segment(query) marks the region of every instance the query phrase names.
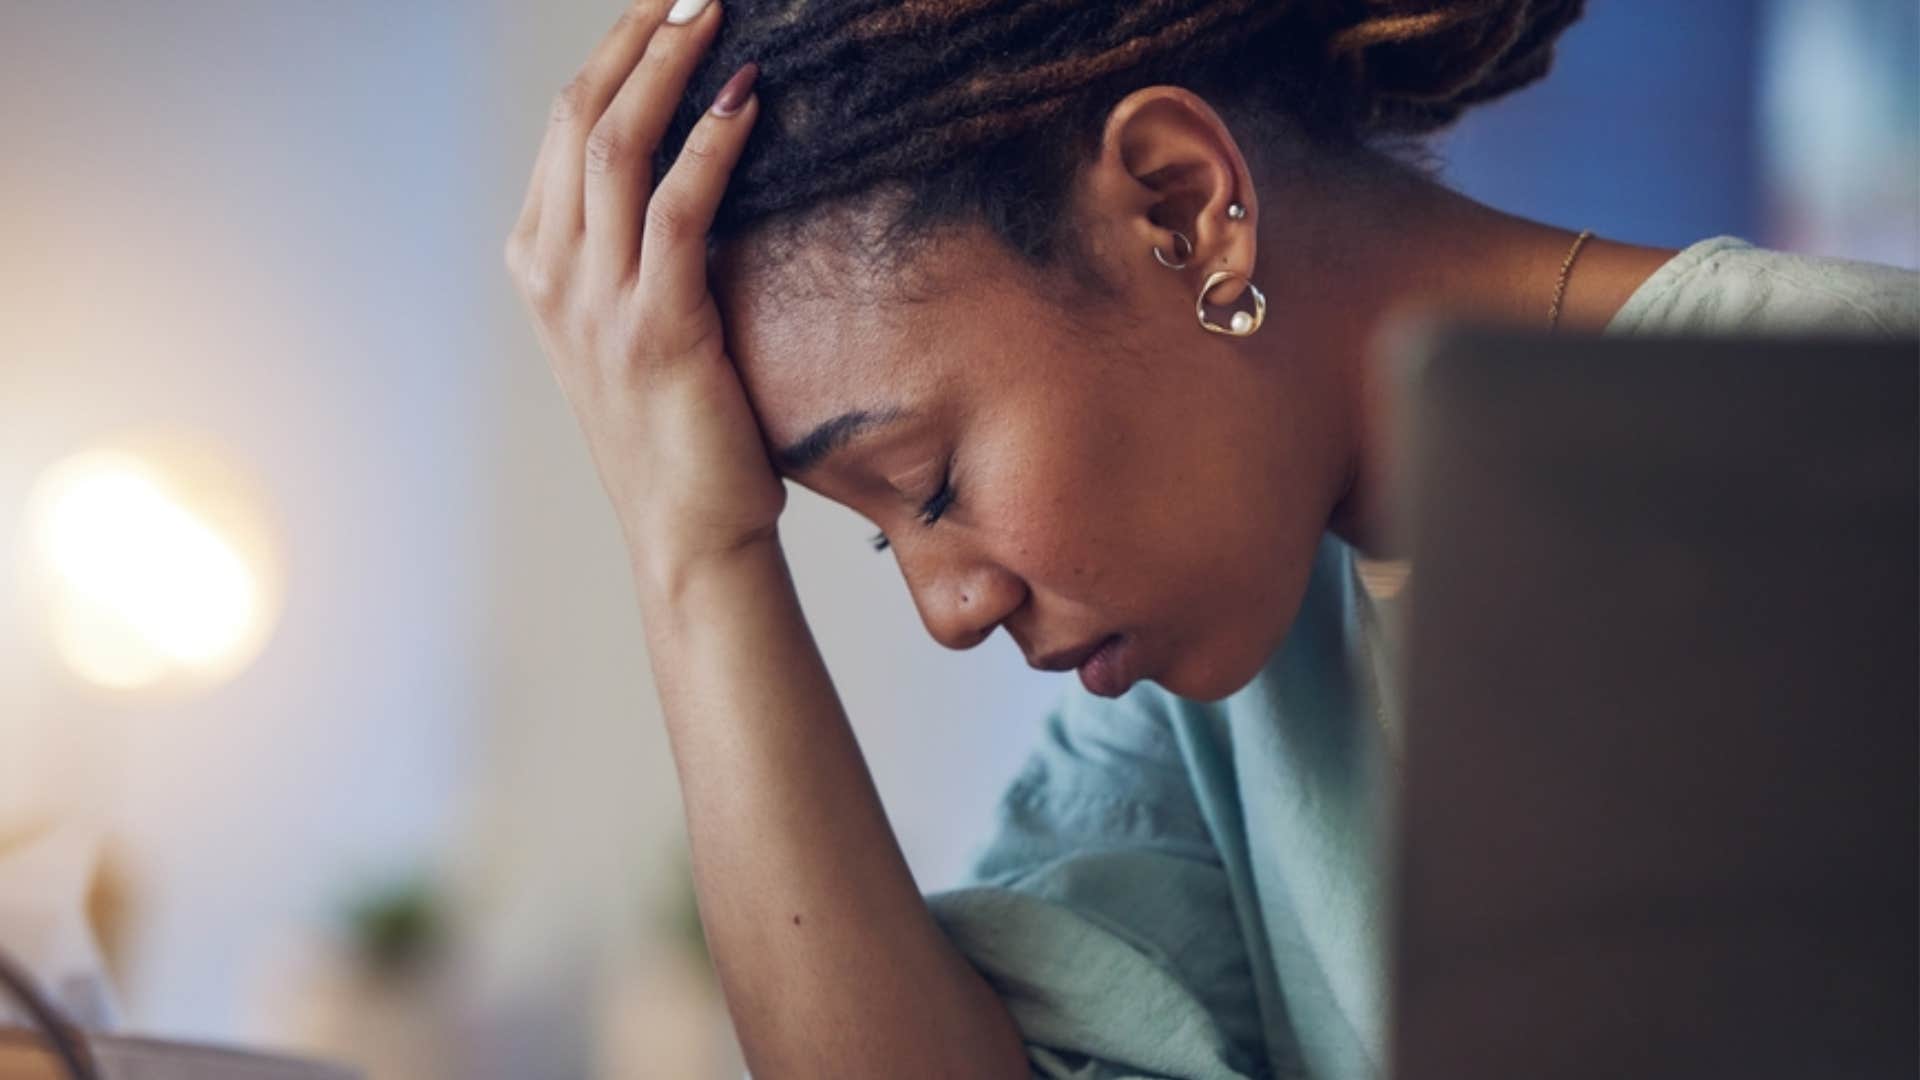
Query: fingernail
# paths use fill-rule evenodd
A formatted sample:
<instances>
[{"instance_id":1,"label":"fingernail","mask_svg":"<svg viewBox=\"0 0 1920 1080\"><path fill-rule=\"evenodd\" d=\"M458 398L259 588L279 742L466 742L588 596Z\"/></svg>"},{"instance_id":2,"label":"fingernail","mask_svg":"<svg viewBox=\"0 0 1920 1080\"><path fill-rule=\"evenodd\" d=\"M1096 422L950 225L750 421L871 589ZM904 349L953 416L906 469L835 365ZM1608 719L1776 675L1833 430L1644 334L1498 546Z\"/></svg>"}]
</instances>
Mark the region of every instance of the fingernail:
<instances>
[{"instance_id":1,"label":"fingernail","mask_svg":"<svg viewBox=\"0 0 1920 1080\"><path fill-rule=\"evenodd\" d=\"M741 67L723 86L716 96L711 110L718 115L729 116L738 112L744 105L749 96L759 70L756 62L750 61Z\"/></svg>"},{"instance_id":2,"label":"fingernail","mask_svg":"<svg viewBox=\"0 0 1920 1080\"><path fill-rule=\"evenodd\" d=\"M690 22L698 16L709 4L712 0L676 0L665 19L669 24L680 25Z\"/></svg>"}]
</instances>

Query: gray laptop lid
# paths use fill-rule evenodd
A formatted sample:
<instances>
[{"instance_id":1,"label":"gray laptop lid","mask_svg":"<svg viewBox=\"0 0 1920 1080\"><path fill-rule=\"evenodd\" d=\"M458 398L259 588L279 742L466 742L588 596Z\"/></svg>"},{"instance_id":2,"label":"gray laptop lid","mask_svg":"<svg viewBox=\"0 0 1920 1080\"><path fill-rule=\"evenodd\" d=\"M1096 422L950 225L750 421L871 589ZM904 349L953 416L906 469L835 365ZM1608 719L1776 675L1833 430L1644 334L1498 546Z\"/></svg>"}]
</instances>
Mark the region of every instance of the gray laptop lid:
<instances>
[{"instance_id":1,"label":"gray laptop lid","mask_svg":"<svg viewBox=\"0 0 1920 1080\"><path fill-rule=\"evenodd\" d=\"M1399 521L1413 561L1405 659L1406 757L1398 820L1392 977L1394 1074L1404 1080L1510 1077L1914 1077L1916 1070L1920 801L1917 791L1917 473L1915 344L1540 338L1467 330L1428 338L1403 370Z\"/></svg>"}]
</instances>

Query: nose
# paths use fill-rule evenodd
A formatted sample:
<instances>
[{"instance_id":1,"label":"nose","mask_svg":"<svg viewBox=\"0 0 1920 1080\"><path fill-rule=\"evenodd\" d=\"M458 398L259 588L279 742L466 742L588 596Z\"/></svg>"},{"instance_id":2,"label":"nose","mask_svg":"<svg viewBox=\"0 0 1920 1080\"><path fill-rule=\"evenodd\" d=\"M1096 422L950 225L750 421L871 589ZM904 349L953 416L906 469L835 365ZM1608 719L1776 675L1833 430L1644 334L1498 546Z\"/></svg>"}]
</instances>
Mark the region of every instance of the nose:
<instances>
[{"instance_id":1,"label":"nose","mask_svg":"<svg viewBox=\"0 0 1920 1080\"><path fill-rule=\"evenodd\" d=\"M902 568L916 607L930 635L946 648L962 650L971 648L987 638L997 626L1021 606L1026 596L1026 587L1017 575L990 560L951 553L927 552L914 558L911 567L903 553Z\"/></svg>"}]
</instances>

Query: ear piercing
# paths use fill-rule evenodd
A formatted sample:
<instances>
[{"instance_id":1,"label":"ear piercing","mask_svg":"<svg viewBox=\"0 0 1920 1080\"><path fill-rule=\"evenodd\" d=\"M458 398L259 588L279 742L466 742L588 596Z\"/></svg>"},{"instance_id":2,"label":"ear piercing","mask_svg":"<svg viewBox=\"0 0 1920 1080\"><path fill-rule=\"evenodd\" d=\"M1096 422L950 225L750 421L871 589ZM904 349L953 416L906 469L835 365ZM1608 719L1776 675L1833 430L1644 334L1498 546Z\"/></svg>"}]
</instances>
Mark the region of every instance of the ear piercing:
<instances>
[{"instance_id":1,"label":"ear piercing","mask_svg":"<svg viewBox=\"0 0 1920 1080\"><path fill-rule=\"evenodd\" d=\"M1209 275L1196 300L1196 315L1201 326L1208 331L1238 337L1250 336L1263 325L1266 309L1265 297L1248 276L1229 270L1218 270ZM1206 311L1207 296L1217 285L1237 278L1244 280L1254 305L1252 312L1236 311L1225 326L1210 321ZM1153 257L1164 267L1176 270L1185 268L1194 250L1191 240L1178 230L1172 232L1176 261L1169 259L1156 244L1152 249ZM1247 212L1243 205L1236 201L1229 204L1226 213L1234 221L1245 220Z\"/></svg>"},{"instance_id":2,"label":"ear piercing","mask_svg":"<svg viewBox=\"0 0 1920 1080\"><path fill-rule=\"evenodd\" d=\"M1170 269L1182 269L1187 265L1186 261L1191 255L1193 251L1193 246L1190 240L1182 233L1174 230L1173 235L1175 241L1174 246L1178 262L1169 261L1162 253L1157 244L1152 248L1153 255L1160 264Z\"/></svg>"},{"instance_id":3,"label":"ear piercing","mask_svg":"<svg viewBox=\"0 0 1920 1080\"><path fill-rule=\"evenodd\" d=\"M1219 270L1209 275L1199 294L1196 304L1196 315L1201 326L1208 331L1238 337L1247 337L1257 331L1263 323L1266 312L1266 301L1262 292L1256 287L1248 276L1229 270ZM1251 296L1254 306L1253 312L1237 311L1230 317L1228 325L1222 326L1209 320L1206 312L1207 296L1218 284L1235 279L1245 280L1247 294Z\"/></svg>"},{"instance_id":4,"label":"ear piercing","mask_svg":"<svg viewBox=\"0 0 1920 1080\"><path fill-rule=\"evenodd\" d=\"M1185 235L1177 230L1173 232L1175 253L1172 261L1155 245L1152 250L1154 256L1160 264L1170 269L1184 269L1193 251L1192 241ZM1235 201L1230 204L1226 211L1228 218L1238 221L1246 219L1247 211L1243 205Z\"/></svg>"}]
</instances>

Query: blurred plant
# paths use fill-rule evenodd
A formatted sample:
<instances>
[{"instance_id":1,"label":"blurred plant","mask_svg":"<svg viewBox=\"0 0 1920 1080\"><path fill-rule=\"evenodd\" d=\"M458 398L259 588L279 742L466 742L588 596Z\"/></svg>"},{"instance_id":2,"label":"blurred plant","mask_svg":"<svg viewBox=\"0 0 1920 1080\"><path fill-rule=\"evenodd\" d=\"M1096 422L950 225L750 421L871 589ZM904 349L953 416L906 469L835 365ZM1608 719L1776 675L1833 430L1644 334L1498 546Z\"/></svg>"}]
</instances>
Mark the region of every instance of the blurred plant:
<instances>
[{"instance_id":1,"label":"blurred plant","mask_svg":"<svg viewBox=\"0 0 1920 1080\"><path fill-rule=\"evenodd\" d=\"M446 933L441 898L428 875L421 873L389 881L374 887L350 901L345 915L355 955L375 974L400 977L418 970L438 954Z\"/></svg>"}]
</instances>

